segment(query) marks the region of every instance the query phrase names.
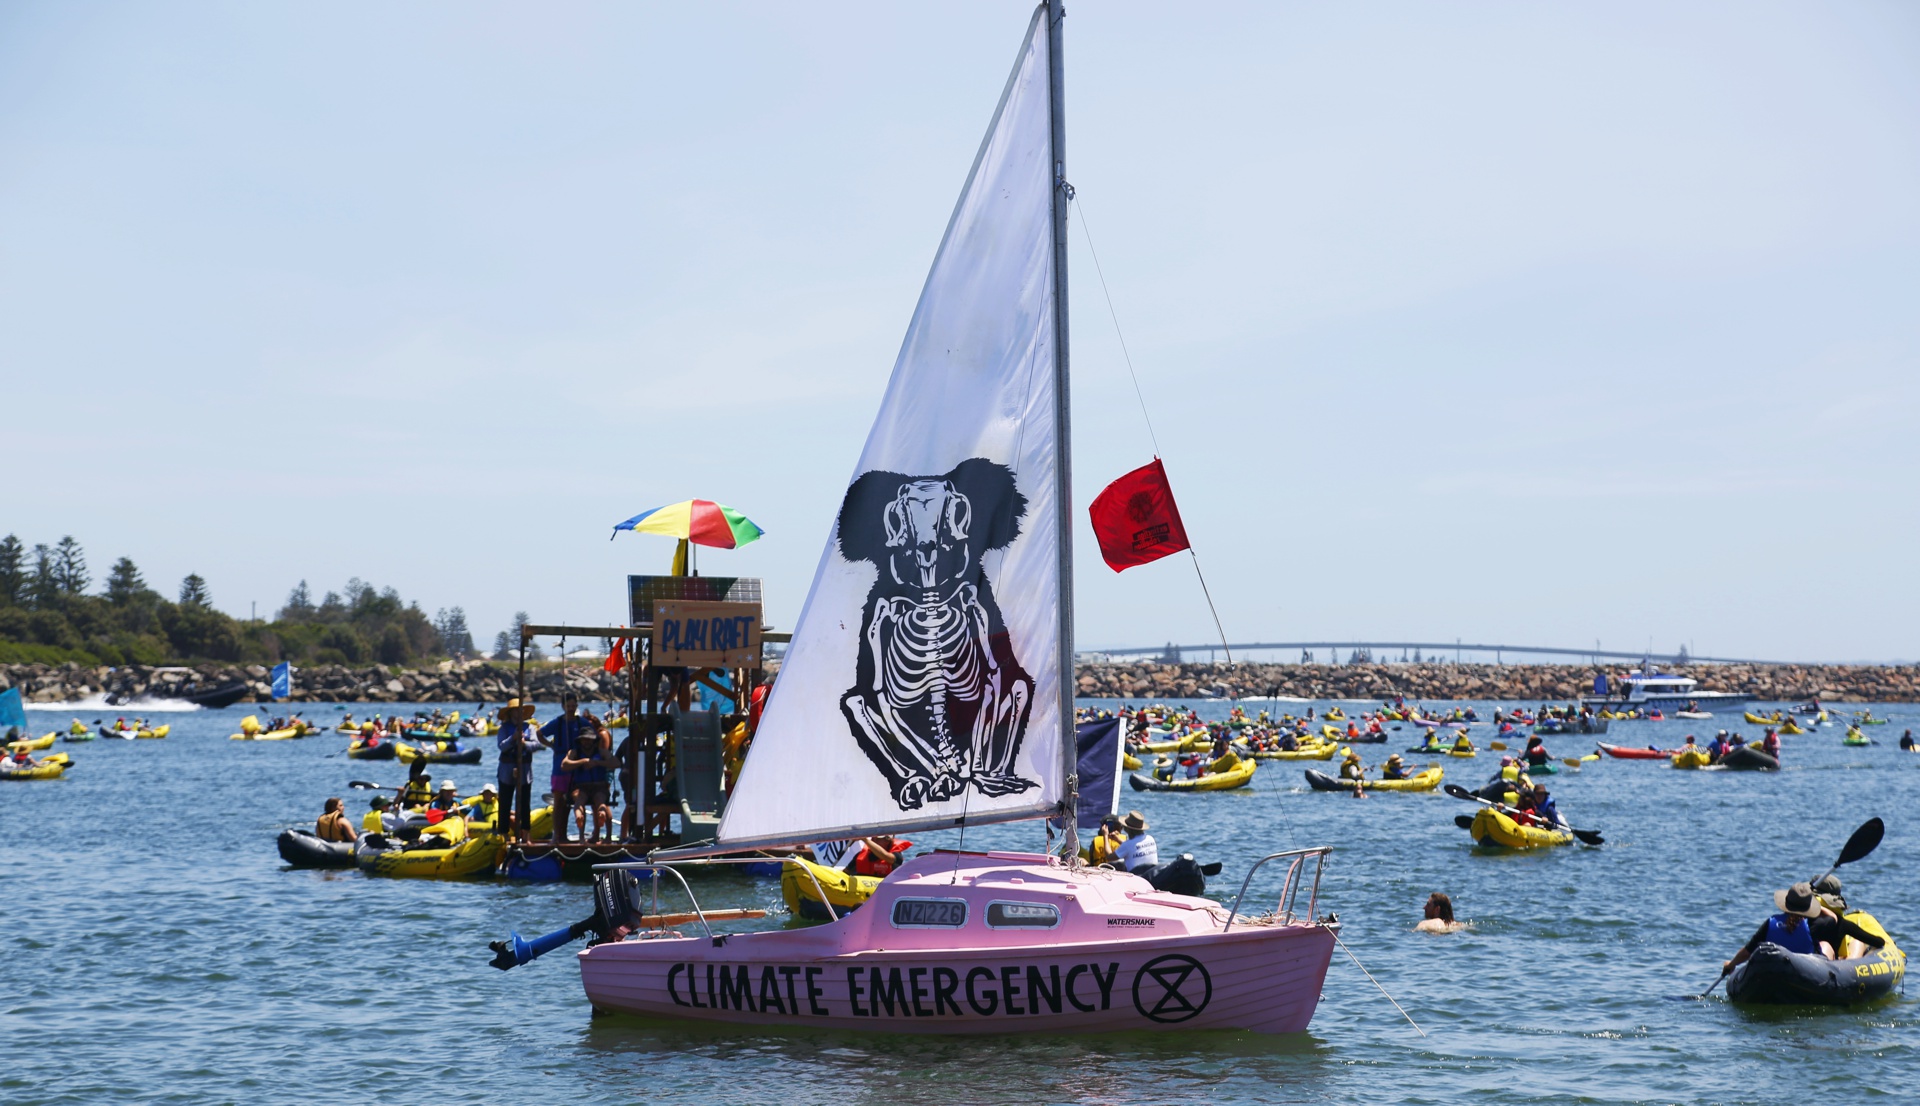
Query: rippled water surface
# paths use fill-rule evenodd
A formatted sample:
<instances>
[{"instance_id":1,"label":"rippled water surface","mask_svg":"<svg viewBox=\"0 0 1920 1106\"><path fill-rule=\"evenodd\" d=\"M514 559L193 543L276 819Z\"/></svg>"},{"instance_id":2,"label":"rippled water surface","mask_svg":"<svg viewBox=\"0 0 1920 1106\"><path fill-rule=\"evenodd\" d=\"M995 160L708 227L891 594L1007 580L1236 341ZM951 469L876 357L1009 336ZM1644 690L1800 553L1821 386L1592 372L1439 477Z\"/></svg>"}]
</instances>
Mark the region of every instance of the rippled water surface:
<instances>
[{"instance_id":1,"label":"rippled water surface","mask_svg":"<svg viewBox=\"0 0 1920 1106\"><path fill-rule=\"evenodd\" d=\"M1843 870L1850 896L1910 946L1920 942L1914 811L1920 758L1894 747L1902 728L1920 726L1920 708L1889 706L1876 748L1843 748L1838 727L1787 738L1783 773L1676 772L1661 762L1603 761L1550 781L1567 816L1607 836L1607 846L1494 856L1475 849L1451 820L1470 806L1439 794L1351 797L1305 792L1298 767L1264 763L1250 789L1207 795L1125 793L1122 802L1152 818L1161 845L1227 863L1212 891L1230 895L1253 857L1321 842L1337 846L1321 901L1344 918L1346 943L1427 1032L1418 1035L1344 955L1337 953L1311 1032L1290 1037L1168 1032L1098 1038L915 1038L816 1032L769 1035L589 1015L572 958L561 953L506 974L487 967L486 943L511 929L542 933L591 912L582 886L381 881L352 872L285 871L272 844L281 827L310 824L327 795L346 796L357 821L367 793L346 790L348 779L397 783L401 767L347 761L333 735L276 743L228 742L246 708L172 715L168 740L61 745L78 763L64 781L0 785L0 925L11 942L0 966L0 1028L11 1048L0 1073L0 1101L11 1103L449 1101L564 1103L1488 1102L1836 1103L1920 1101L1920 1021L1907 997L1852 1012L1759 1012L1676 997L1704 989L1770 907L1770 890L1823 872L1855 825L1878 813L1888 836L1876 854ZM705 905L781 907L777 882L714 875L696 881ZM1448 891L1473 931L1444 938L1411 932L1429 891ZM1615 723L1609 741L1669 746L1716 723ZM970 832L967 846L1039 847L1036 826ZM1485 752L1477 761L1445 761L1449 779L1477 785L1496 768ZM445 770L469 789L493 777L492 765ZM1557 756L1592 751L1565 737L1548 741ZM39 733L71 717L31 711ZM1362 747L1370 762L1415 741L1400 744Z\"/></svg>"}]
</instances>

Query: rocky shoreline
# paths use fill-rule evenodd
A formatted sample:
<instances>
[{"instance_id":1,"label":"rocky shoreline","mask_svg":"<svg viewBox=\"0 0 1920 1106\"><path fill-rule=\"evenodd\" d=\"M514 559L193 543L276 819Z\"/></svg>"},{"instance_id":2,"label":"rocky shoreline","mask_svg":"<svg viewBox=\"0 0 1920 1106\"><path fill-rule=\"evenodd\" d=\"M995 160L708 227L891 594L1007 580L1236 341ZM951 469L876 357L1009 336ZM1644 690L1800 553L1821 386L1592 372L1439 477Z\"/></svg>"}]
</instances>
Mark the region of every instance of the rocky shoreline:
<instances>
[{"instance_id":1,"label":"rocky shoreline","mask_svg":"<svg viewBox=\"0 0 1920 1106\"><path fill-rule=\"evenodd\" d=\"M1565 702L1591 693L1595 668L1585 665L1392 664L1314 665L1292 664L1085 664L1077 667L1077 696L1152 699L1205 697L1250 698L1277 695L1316 699L1386 700L1398 695L1413 700L1471 699L1522 702ZM1920 702L1920 666L1820 665L1699 665L1672 668L1672 673L1697 679L1701 691L1745 692L1762 701L1818 699L1849 702ZM1623 675L1627 668L1615 667L1608 671Z\"/></svg>"},{"instance_id":2,"label":"rocky shoreline","mask_svg":"<svg viewBox=\"0 0 1920 1106\"><path fill-rule=\"evenodd\" d=\"M271 701L270 670L262 665L205 665L190 667L85 667L72 665L0 665L0 691L18 686L26 704L76 702L103 694L114 699L171 698L190 690L210 690L240 682L248 687L242 702ZM430 668L400 670L379 666L320 665L296 669L292 702L501 702L517 693L517 666L508 663L444 661ZM607 673L598 667L530 665L527 676L533 700L555 702L569 686L585 700L625 700L627 676Z\"/></svg>"},{"instance_id":3,"label":"rocky shoreline","mask_svg":"<svg viewBox=\"0 0 1920 1106\"><path fill-rule=\"evenodd\" d=\"M1398 695L1421 701L1467 699L1522 702L1567 701L1590 691L1594 669L1586 665L1386 664L1318 665L1108 663L1077 666L1077 695L1131 699L1298 697L1302 698L1383 700ZM401 670L375 666L320 665L297 670L293 702L501 702L516 692L516 666L504 662L445 661L428 668ZM202 691L242 681L249 690L243 701L264 702L271 698L267 667L206 664L192 667L86 667L72 665L0 665L0 691L17 687L27 703L77 702L98 695L129 699L173 697L197 685ZM1700 690L1744 692L1764 701L1819 699L1850 702L1920 702L1920 666L1746 665L1695 665L1672 670L1700 681ZM597 667L530 665L527 678L535 701L554 702L569 685L586 700L617 700L625 697L626 679Z\"/></svg>"}]
</instances>

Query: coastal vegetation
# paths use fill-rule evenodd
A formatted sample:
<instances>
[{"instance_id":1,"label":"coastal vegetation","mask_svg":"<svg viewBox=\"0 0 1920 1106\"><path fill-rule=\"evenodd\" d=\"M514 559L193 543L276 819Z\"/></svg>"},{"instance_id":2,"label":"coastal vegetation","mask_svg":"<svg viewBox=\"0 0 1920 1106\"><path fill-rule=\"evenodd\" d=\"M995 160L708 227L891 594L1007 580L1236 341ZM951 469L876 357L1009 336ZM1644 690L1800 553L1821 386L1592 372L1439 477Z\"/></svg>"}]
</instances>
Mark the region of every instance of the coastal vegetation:
<instances>
[{"instance_id":1,"label":"coastal vegetation","mask_svg":"<svg viewBox=\"0 0 1920 1106\"><path fill-rule=\"evenodd\" d=\"M429 615L395 591L352 578L339 592L328 591L316 600L305 580L299 581L271 621L237 619L214 607L210 583L196 572L183 578L172 598L151 586L129 556L114 561L96 591L83 548L71 535L54 544L25 545L15 534L0 540L0 664L159 665L210 662L412 666L441 658L473 655L476 651L462 608L454 607Z\"/></svg>"}]
</instances>

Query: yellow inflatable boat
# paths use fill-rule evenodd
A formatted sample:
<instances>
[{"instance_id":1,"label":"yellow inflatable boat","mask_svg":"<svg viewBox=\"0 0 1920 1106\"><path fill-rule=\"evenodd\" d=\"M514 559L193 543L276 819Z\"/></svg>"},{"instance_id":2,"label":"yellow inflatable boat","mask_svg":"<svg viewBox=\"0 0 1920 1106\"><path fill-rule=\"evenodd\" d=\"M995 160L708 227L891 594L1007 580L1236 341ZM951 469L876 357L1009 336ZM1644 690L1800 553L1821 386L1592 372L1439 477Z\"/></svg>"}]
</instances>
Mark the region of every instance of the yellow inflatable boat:
<instances>
[{"instance_id":1,"label":"yellow inflatable boat","mask_svg":"<svg viewBox=\"0 0 1920 1106\"><path fill-rule=\"evenodd\" d=\"M58 779L71 764L70 758L63 752L45 758L27 768L16 768L10 758L0 764L0 780L28 781L33 780Z\"/></svg>"},{"instance_id":2,"label":"yellow inflatable boat","mask_svg":"<svg viewBox=\"0 0 1920 1106\"><path fill-rule=\"evenodd\" d=\"M1711 755L1703 749L1695 748L1676 753L1670 759L1672 766L1678 769L1696 769L1705 767L1711 763Z\"/></svg>"},{"instance_id":3,"label":"yellow inflatable boat","mask_svg":"<svg viewBox=\"0 0 1920 1106\"><path fill-rule=\"evenodd\" d=\"M1492 807L1482 807L1473 820L1470 831L1475 842L1481 846L1524 849L1568 845L1574 840L1573 833L1563 830L1552 830L1534 826L1522 826L1507 815Z\"/></svg>"},{"instance_id":4,"label":"yellow inflatable boat","mask_svg":"<svg viewBox=\"0 0 1920 1106\"><path fill-rule=\"evenodd\" d=\"M489 833L471 837L448 848L401 848L397 839L383 835L364 834L355 853L356 864L365 873L380 877L445 879L462 878L489 873L493 870L502 851L502 840ZM377 837L391 843L387 848L374 847L368 840Z\"/></svg>"},{"instance_id":5,"label":"yellow inflatable boat","mask_svg":"<svg viewBox=\"0 0 1920 1106\"><path fill-rule=\"evenodd\" d=\"M8 747L11 750L39 751L49 748L54 744L57 734L57 730L37 738L16 740L10 743Z\"/></svg>"},{"instance_id":6,"label":"yellow inflatable boat","mask_svg":"<svg viewBox=\"0 0 1920 1106\"><path fill-rule=\"evenodd\" d=\"M863 876L827 867L799 857L789 856L782 868L782 895L793 916L820 921L830 920L829 912L823 904L822 893L837 914L843 915L865 903L882 881L880 877Z\"/></svg>"}]
</instances>

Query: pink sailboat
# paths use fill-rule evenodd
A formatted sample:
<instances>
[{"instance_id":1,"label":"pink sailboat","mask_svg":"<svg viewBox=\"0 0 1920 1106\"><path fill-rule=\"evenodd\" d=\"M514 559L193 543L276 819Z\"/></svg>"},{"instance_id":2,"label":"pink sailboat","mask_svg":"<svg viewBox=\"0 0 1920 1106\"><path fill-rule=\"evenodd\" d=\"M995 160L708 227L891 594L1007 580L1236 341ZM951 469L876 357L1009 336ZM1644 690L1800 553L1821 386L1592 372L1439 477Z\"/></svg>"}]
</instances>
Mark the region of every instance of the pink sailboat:
<instances>
[{"instance_id":1,"label":"pink sailboat","mask_svg":"<svg viewBox=\"0 0 1920 1106\"><path fill-rule=\"evenodd\" d=\"M1317 914L1325 847L1275 855L1253 865L1233 906L1156 890L1146 878L1081 863L1075 834L1107 810L1080 810L1073 720L1066 228L1060 0L1038 8L935 259L738 784L712 843L656 853L649 864L609 865L599 890L601 940L578 955L584 989L595 1009L755 1026L816 1025L932 1033L1087 1032L1172 1026L1292 1033L1309 1025L1336 942L1337 919ZM672 864L750 849L1049 818L1065 837L1058 854L937 852L914 858L888 877L860 909L813 928L721 934L695 903L693 922L667 932L618 926L637 886L627 869L686 885ZM1282 878L1272 909L1242 912L1256 874ZM506 967L568 937L563 930L541 948L499 946Z\"/></svg>"}]
</instances>

